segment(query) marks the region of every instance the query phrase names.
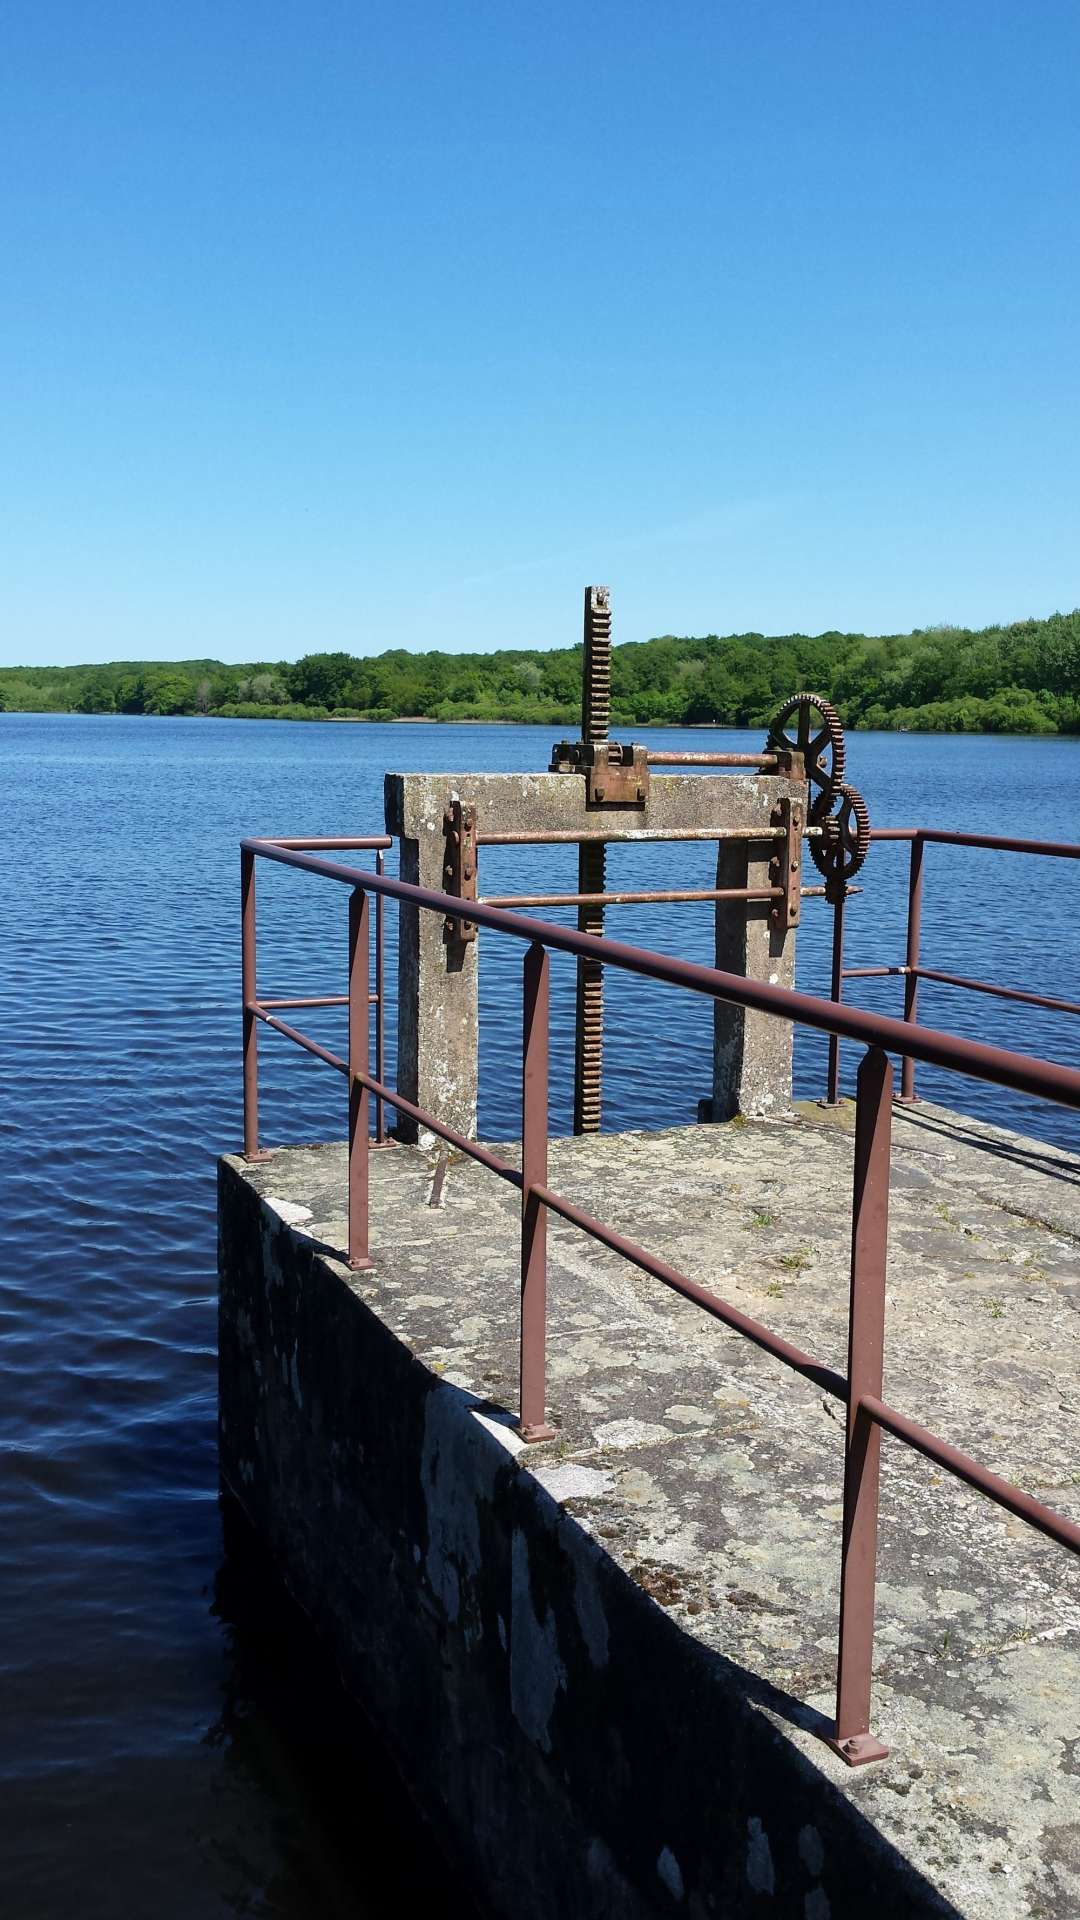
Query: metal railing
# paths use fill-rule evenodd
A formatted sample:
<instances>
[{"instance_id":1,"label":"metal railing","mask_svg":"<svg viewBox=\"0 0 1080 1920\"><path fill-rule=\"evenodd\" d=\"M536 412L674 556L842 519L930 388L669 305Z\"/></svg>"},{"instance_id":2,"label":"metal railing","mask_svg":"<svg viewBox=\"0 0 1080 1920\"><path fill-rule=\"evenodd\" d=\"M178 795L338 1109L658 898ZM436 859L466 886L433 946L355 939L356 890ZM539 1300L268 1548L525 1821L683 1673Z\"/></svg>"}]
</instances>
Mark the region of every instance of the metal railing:
<instances>
[{"instance_id":1,"label":"metal railing","mask_svg":"<svg viewBox=\"0 0 1080 1920\"><path fill-rule=\"evenodd\" d=\"M846 1405L845 1454L835 1726L830 1743L851 1766L884 1757L887 1750L870 1731L881 1431L886 1431L1072 1552L1080 1552L1080 1526L1048 1508L882 1399L890 1155L894 1074L888 1051L1080 1109L1080 1071L919 1026L910 1007L902 1021L604 938L604 965L865 1044L867 1049L858 1072L853 1185L847 1373L838 1373L555 1191L548 1181L549 952L593 958L598 942L590 935L473 901L468 910L476 924L524 943L521 1169L386 1086L380 1065L370 1072L370 895L378 912L385 898L443 917L460 910L460 899L385 875L336 864L295 841L247 839L242 843L245 1153L258 1158L256 1021L263 1020L341 1073L348 1082L348 1263L355 1269L371 1269L368 1193L371 1099L390 1106L482 1165L520 1192L520 1433L531 1443L553 1437L546 1419L547 1214L556 1213ZM260 857L348 886L348 994L306 1001L306 1005L348 1005L348 1058L342 1058L275 1016L256 995L254 867ZM332 845L384 849L385 837Z\"/></svg>"},{"instance_id":2,"label":"metal railing","mask_svg":"<svg viewBox=\"0 0 1080 1920\"><path fill-rule=\"evenodd\" d=\"M277 1016L280 1011L349 1006L352 1020L351 994L261 999L257 996L255 859L252 844L261 852L273 846L288 852L374 851L376 878L384 873L384 852L394 844L390 836L275 838L241 845L241 923L244 1103L244 1154L249 1161L262 1158L258 1143L258 1084L257 1025L260 1021L334 1065L337 1059ZM376 1009L375 1035L376 1075L382 1081L385 1061L384 913L383 895L376 898L375 929L375 990L369 991L367 1005ZM375 1146L386 1145L385 1106L381 1096L375 1101Z\"/></svg>"},{"instance_id":3,"label":"metal railing","mask_svg":"<svg viewBox=\"0 0 1080 1920\"><path fill-rule=\"evenodd\" d=\"M922 964L920 956L925 847L935 844L1065 859L1080 860L1080 845L946 830L907 828L872 829L870 841L910 843L905 958L903 965L879 965L849 968L843 966L845 899L834 902L831 980L831 998L836 1004L842 999L843 981L893 976L905 979L903 1020L913 1026L916 1022L920 979L1054 1011L1080 1016L1080 1003L956 974ZM839 1038L833 1035L829 1045L826 1105L835 1106L839 1101ZM915 1054L903 1054L900 1099L907 1104L915 1101Z\"/></svg>"}]
</instances>

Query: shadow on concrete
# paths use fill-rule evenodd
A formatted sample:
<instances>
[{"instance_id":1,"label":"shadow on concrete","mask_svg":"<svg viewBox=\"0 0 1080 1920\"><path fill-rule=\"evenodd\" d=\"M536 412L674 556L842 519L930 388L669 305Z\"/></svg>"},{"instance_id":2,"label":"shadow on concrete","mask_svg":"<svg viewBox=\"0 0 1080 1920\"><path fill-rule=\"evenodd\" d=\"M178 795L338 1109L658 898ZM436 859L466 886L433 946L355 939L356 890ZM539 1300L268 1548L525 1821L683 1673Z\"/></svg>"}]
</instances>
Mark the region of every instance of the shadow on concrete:
<instances>
[{"instance_id":1,"label":"shadow on concrete","mask_svg":"<svg viewBox=\"0 0 1080 1920\"><path fill-rule=\"evenodd\" d=\"M989 1155L1080 1189L1080 1163L1058 1155L1040 1152L1030 1139L991 1138L985 1131L967 1126L955 1116L945 1120L933 1113L922 1113L919 1108L906 1105L899 1109L905 1124L944 1139L959 1140Z\"/></svg>"}]
</instances>

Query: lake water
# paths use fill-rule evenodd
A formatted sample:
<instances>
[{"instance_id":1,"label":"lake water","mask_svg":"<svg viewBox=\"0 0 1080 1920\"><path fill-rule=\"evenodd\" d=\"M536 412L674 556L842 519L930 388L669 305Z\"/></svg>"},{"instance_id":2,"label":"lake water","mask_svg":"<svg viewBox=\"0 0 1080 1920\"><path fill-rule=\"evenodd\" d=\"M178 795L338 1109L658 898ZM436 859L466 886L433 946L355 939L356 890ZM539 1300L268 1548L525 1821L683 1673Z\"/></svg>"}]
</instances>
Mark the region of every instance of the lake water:
<instances>
[{"instance_id":1,"label":"lake water","mask_svg":"<svg viewBox=\"0 0 1080 1920\"><path fill-rule=\"evenodd\" d=\"M223 1552L214 1455L215 1155L240 1143L238 841L244 833L336 834L379 830L385 768L506 770L546 766L550 730L502 727L390 727L0 715L4 1020L0 1036L4 1189L2 1290L3 1586L0 1901L13 1920L153 1913L160 1920L212 1920L215 1915L377 1915L392 1902L451 1896L380 1751L248 1551ZM920 824L1075 839L1080 741L849 735L849 770L879 826ZM923 959L949 970L1080 998L1080 870L1071 863L929 848ZM708 1004L609 973L606 1123L617 1126L690 1121L711 1080ZM282 994L340 990L344 960L344 890L296 874L260 870L260 988ZM482 1129L495 1136L515 1133L521 954L518 943L483 935ZM263 1036L265 1138L341 1136L344 1104L339 1079L274 1036ZM924 1020L1080 1066L1080 1022L945 989L924 988ZM875 848L849 912L849 965L902 960L907 849ZM1080 1116L920 1069L924 1093L1079 1148ZM610 922L625 937L704 960L712 958L708 908L623 908ZM484 852L485 892L574 886L573 849ZM608 872L628 885L711 885L706 849L615 849ZM572 962L553 959L553 1126L568 1128L572 1051ZM799 985L827 991L829 925L823 902L807 902L799 938ZM825 1043L808 1037L797 1046L799 1091L820 1092ZM756 737L651 732L656 744L748 748ZM861 1004L900 1011L899 981L858 988ZM336 1037L340 1015L321 1014L311 1029Z\"/></svg>"}]
</instances>

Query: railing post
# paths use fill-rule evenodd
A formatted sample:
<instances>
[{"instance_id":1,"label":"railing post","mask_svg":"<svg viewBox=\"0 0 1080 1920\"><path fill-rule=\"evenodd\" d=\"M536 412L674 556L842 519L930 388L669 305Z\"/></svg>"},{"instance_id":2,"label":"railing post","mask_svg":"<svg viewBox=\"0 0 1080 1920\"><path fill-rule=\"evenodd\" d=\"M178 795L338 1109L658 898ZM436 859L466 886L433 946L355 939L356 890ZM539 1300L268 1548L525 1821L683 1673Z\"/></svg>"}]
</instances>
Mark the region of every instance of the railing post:
<instances>
[{"instance_id":1,"label":"railing post","mask_svg":"<svg viewBox=\"0 0 1080 1920\"><path fill-rule=\"evenodd\" d=\"M255 856L251 851L241 849L241 885L242 907L241 953L243 1023L243 1108L244 1158L250 1162L266 1159L267 1155L259 1147L258 1096L258 1019L251 1009L251 1003L257 998L256 975L256 919Z\"/></svg>"},{"instance_id":2,"label":"railing post","mask_svg":"<svg viewBox=\"0 0 1080 1920\"><path fill-rule=\"evenodd\" d=\"M369 1072L370 982L369 915L367 892L359 887L352 890L349 903L348 1006L349 1117L348 1126L348 1266L355 1270L368 1270L374 1265L369 1253L369 1090L355 1075Z\"/></svg>"},{"instance_id":3,"label":"railing post","mask_svg":"<svg viewBox=\"0 0 1080 1920\"><path fill-rule=\"evenodd\" d=\"M833 903L832 955L831 966L831 998L834 1004L841 1004L843 988L843 961L846 888L841 881L842 888ZM830 1034L828 1048L827 1093L822 1106L834 1108L839 1105L840 1042L838 1034Z\"/></svg>"},{"instance_id":4,"label":"railing post","mask_svg":"<svg viewBox=\"0 0 1080 1920\"><path fill-rule=\"evenodd\" d=\"M905 1022L913 1023L917 1020L918 976L914 970L919 965L923 877L924 839L917 830L911 842L909 878L904 1014ZM900 1100L906 1103L915 1101L915 1061L908 1056L904 1056L902 1063Z\"/></svg>"},{"instance_id":5,"label":"railing post","mask_svg":"<svg viewBox=\"0 0 1080 1920\"><path fill-rule=\"evenodd\" d=\"M546 1246L547 1208L530 1189L547 1184L549 1049L549 960L545 948L536 941L529 946L524 963L522 1097L521 1320L520 1325L520 1431L525 1441L536 1442L554 1438L554 1429L545 1421L546 1349Z\"/></svg>"},{"instance_id":6,"label":"railing post","mask_svg":"<svg viewBox=\"0 0 1080 1920\"><path fill-rule=\"evenodd\" d=\"M384 956L384 896L380 891L375 898L375 966L376 984L375 1079L381 1084L385 1084L385 1022L384 999L385 979ZM375 1138L378 1145L385 1145L385 1117L383 1100L377 1096L375 1106ZM383 852L377 849L375 857L375 872L381 876L384 870Z\"/></svg>"},{"instance_id":7,"label":"railing post","mask_svg":"<svg viewBox=\"0 0 1080 1920\"><path fill-rule=\"evenodd\" d=\"M884 1051L873 1046L864 1057L858 1073L852 1222L847 1412L836 1722L832 1745L852 1767L885 1757L888 1750L869 1731L878 1527L880 1429L859 1404L866 1395L882 1397L893 1069Z\"/></svg>"}]
</instances>

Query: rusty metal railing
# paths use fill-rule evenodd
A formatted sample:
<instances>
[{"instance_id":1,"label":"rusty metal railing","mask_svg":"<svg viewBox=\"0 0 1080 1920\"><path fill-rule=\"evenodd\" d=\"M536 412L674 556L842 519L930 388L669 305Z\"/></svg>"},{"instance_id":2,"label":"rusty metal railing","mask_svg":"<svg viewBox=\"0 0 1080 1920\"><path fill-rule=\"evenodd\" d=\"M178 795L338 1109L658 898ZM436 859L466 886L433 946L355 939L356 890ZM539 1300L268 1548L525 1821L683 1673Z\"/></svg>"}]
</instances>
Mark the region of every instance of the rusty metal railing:
<instances>
[{"instance_id":1,"label":"rusty metal railing","mask_svg":"<svg viewBox=\"0 0 1080 1920\"><path fill-rule=\"evenodd\" d=\"M549 1211L562 1217L846 1405L845 1455L835 1724L829 1743L852 1767L884 1757L887 1750L870 1730L881 1432L886 1431L1072 1552L1080 1552L1080 1528L890 1405L882 1397L890 1158L894 1073L888 1051L1080 1109L1080 1071L920 1026L912 1015L901 1021L605 938L604 964L864 1044L867 1049L858 1072L853 1186L847 1374L841 1375L552 1189L548 1180L549 987L551 950L589 958L598 944L593 936L479 902L469 904L476 924L526 943L523 972L522 1114L521 1168L451 1128L386 1085L380 1067L370 1073L370 897L389 899L444 917L461 908L459 899L386 876L378 853L373 873L337 864L295 842L251 839L242 842L242 898L245 1154L259 1158L255 1021L262 1019L341 1073L348 1082L348 1263L355 1269L370 1268L368 1193L371 1099L390 1105L517 1189L521 1195L519 1430L530 1443L551 1438L546 1416L546 1230ZM348 1053L343 1059L277 1017L256 995L254 866L260 857L349 886L347 996L328 996L307 1004L348 1004ZM389 841L373 836L365 845L380 851ZM1020 843L1022 850L1048 850L1044 843ZM968 838L925 834L919 840ZM336 842L342 850L366 843Z\"/></svg>"},{"instance_id":2,"label":"rusty metal railing","mask_svg":"<svg viewBox=\"0 0 1080 1920\"><path fill-rule=\"evenodd\" d=\"M249 1161L263 1158L258 1145L258 1022L262 1022L312 1051L317 1057L332 1058L278 1016L279 1011L348 1006L353 1017L350 994L259 999L256 984L256 923L255 856L246 842L241 849L243 1045L244 1078L244 1152ZM273 838L258 843L260 851L272 847L295 853L342 851L374 851L376 877L384 873L384 852L394 844L390 836ZM385 1044L384 939L384 907L381 893L376 900L375 927L375 990L368 994L367 1006L375 1006L376 1074L380 1081L384 1078ZM380 1097L375 1102L375 1145L386 1144L384 1100Z\"/></svg>"},{"instance_id":3,"label":"rusty metal railing","mask_svg":"<svg viewBox=\"0 0 1080 1920\"><path fill-rule=\"evenodd\" d=\"M871 841L911 843L904 964L845 968L843 962L845 900L834 901L831 979L831 997L835 1004L842 999L843 981L894 976L905 980L903 1021L913 1026L916 1022L920 979L1053 1011L1080 1016L1080 1003L956 974L921 964L920 954L924 877L924 852L927 845L938 844L1064 859L1080 860L1080 844L1045 841L935 829L889 828L871 830ZM838 1035L830 1036L825 1105L836 1106L839 1102L840 1051ZM915 1102L915 1054L903 1053L900 1098L905 1104Z\"/></svg>"}]
</instances>

